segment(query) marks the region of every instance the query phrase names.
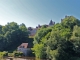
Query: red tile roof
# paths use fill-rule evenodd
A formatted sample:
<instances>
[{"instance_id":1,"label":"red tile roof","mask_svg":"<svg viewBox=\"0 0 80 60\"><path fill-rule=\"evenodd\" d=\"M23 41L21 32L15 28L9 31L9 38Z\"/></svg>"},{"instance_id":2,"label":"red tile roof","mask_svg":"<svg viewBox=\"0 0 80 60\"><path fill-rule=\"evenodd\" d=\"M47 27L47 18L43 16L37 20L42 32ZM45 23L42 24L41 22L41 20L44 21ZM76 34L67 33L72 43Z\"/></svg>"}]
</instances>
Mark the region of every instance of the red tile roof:
<instances>
[{"instance_id":1,"label":"red tile roof","mask_svg":"<svg viewBox=\"0 0 80 60\"><path fill-rule=\"evenodd\" d=\"M18 47L21 48L19 47L23 48L27 48L28 47L28 43L23 43Z\"/></svg>"}]
</instances>

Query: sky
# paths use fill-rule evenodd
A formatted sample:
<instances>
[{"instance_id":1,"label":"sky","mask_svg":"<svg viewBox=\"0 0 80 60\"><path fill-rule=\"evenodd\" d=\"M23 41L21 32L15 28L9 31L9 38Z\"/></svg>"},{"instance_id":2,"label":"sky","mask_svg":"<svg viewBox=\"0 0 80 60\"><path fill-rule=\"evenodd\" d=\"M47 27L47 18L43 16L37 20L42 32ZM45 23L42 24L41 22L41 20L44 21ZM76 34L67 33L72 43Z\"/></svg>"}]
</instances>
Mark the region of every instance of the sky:
<instances>
[{"instance_id":1,"label":"sky","mask_svg":"<svg viewBox=\"0 0 80 60\"><path fill-rule=\"evenodd\" d=\"M71 16L73 16L79 19L80 19L80 0L0 0L0 24L3 25L7 24L9 22L15 22L19 24L23 23L27 26L25 27L34 27L38 26L38 24L42 25L47 24L49 24L50 20L52 20L56 23L58 23L62 21L60 20L66 16L66 15Z\"/></svg>"}]
</instances>

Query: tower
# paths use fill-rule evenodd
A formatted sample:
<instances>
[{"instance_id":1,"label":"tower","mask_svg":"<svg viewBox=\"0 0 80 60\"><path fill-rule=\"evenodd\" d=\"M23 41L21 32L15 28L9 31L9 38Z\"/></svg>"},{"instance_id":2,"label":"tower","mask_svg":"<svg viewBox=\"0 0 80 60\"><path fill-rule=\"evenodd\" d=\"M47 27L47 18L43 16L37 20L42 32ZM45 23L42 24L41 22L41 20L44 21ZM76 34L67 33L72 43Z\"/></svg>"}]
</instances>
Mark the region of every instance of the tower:
<instances>
[{"instance_id":1,"label":"tower","mask_svg":"<svg viewBox=\"0 0 80 60\"><path fill-rule=\"evenodd\" d=\"M49 26L51 26L55 24L56 23L51 20L49 24Z\"/></svg>"}]
</instances>

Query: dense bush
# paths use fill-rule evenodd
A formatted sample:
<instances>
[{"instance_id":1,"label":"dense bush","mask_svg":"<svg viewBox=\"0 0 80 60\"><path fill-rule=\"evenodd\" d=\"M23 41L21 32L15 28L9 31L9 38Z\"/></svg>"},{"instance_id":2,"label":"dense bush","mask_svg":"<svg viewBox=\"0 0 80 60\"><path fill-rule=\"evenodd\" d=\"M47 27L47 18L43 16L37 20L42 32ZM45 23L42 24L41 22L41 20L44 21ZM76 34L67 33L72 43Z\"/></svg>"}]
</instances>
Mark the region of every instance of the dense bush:
<instances>
[{"instance_id":1,"label":"dense bush","mask_svg":"<svg viewBox=\"0 0 80 60\"><path fill-rule=\"evenodd\" d=\"M33 40L34 45L32 50L34 51L36 57L39 58L43 59L44 57L52 60L80 60L79 57L80 59L80 20L79 20L76 18L72 16L68 16L64 18L61 22L62 23L58 23L51 27L47 28L43 27L44 28L40 28L40 30L38 30L34 38L34 42ZM72 58L75 57L77 58Z\"/></svg>"},{"instance_id":2,"label":"dense bush","mask_svg":"<svg viewBox=\"0 0 80 60\"><path fill-rule=\"evenodd\" d=\"M14 51L14 53L13 51L14 57L22 57L23 55L23 53L18 51Z\"/></svg>"},{"instance_id":3,"label":"dense bush","mask_svg":"<svg viewBox=\"0 0 80 60\"><path fill-rule=\"evenodd\" d=\"M7 57L8 56L8 52L4 51L2 52L0 52L0 58Z\"/></svg>"}]
</instances>

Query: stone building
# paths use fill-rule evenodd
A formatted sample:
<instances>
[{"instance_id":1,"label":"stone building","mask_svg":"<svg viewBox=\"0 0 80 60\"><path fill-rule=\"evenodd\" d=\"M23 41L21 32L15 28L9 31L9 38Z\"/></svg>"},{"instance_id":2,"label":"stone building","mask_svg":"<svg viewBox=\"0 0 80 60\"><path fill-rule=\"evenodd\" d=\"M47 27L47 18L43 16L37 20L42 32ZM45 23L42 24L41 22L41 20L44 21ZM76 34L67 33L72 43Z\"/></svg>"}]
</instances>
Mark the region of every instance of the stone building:
<instances>
[{"instance_id":1,"label":"stone building","mask_svg":"<svg viewBox=\"0 0 80 60\"><path fill-rule=\"evenodd\" d=\"M41 28L43 25L38 24L40 25L36 26L36 28L28 27L28 31L30 32L29 36L34 36L39 28ZM45 26L48 27L52 26L56 23L55 22L54 23L51 19L48 25Z\"/></svg>"}]
</instances>

